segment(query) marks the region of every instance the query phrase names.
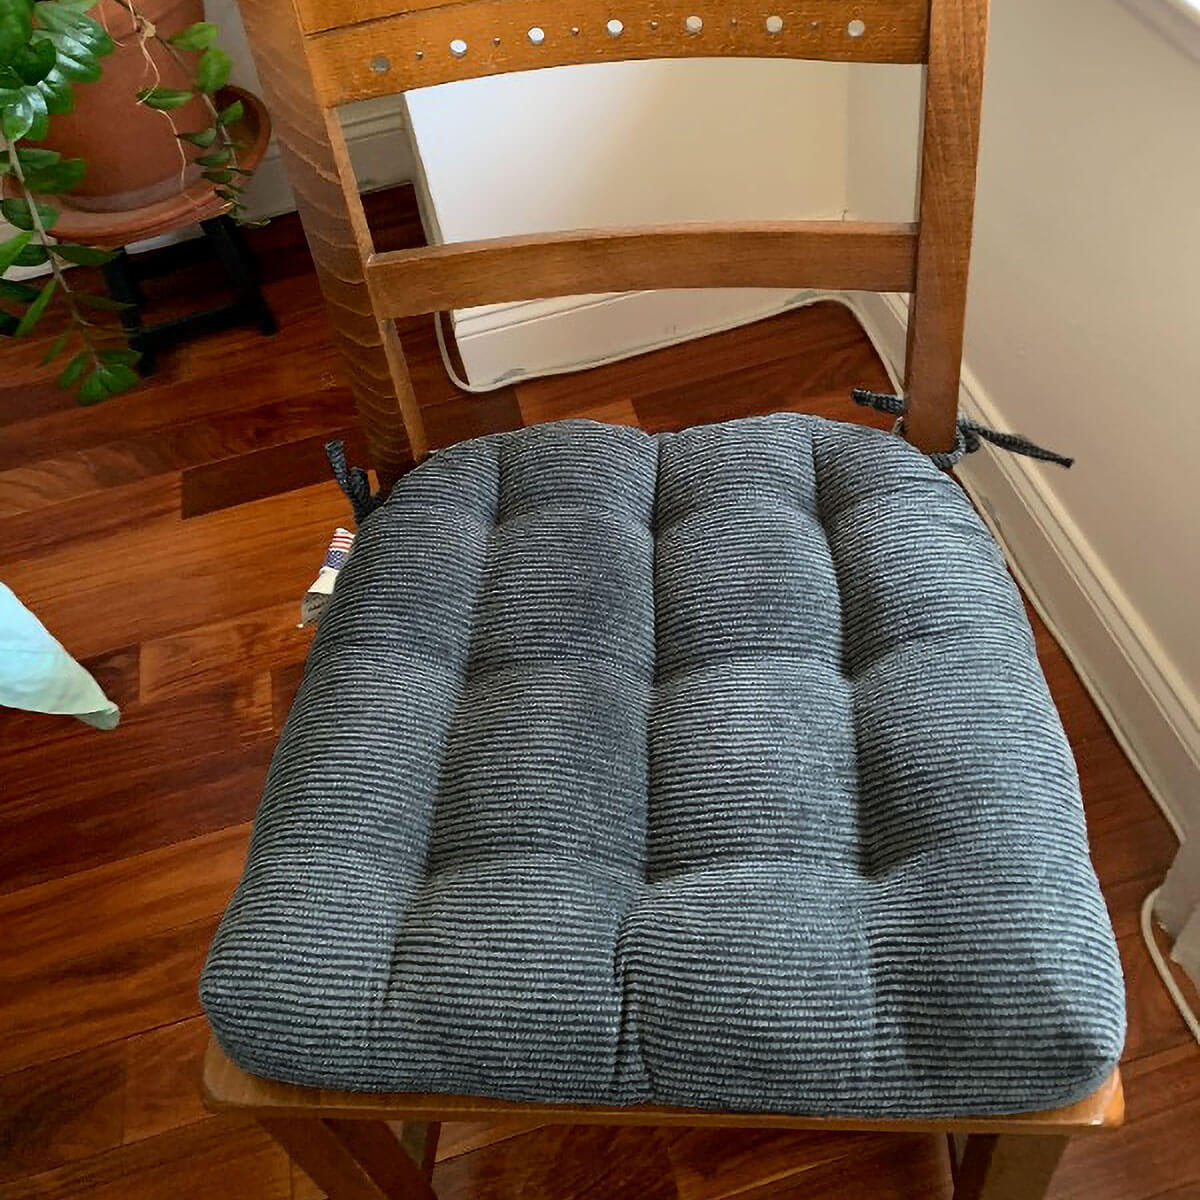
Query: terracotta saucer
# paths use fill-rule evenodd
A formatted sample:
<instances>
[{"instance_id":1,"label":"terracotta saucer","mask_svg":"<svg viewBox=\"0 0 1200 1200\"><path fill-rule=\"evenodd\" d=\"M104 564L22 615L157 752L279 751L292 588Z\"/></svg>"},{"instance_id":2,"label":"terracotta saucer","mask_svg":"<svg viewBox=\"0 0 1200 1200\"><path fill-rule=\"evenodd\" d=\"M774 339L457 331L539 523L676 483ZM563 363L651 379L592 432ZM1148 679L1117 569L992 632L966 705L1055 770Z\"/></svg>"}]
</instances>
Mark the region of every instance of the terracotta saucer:
<instances>
[{"instance_id":1,"label":"terracotta saucer","mask_svg":"<svg viewBox=\"0 0 1200 1200\"><path fill-rule=\"evenodd\" d=\"M227 202L215 195L213 183L202 179L176 195L140 208L118 212L92 212L72 207L70 195L55 196L52 201L61 213L51 232L57 239L104 247L121 246L165 233L178 227L220 215L228 208ZM231 127L234 137L243 147L238 153L239 165L253 171L264 155L271 133L270 117L263 102L245 89L229 86L218 92L217 101L221 107L240 99L244 106L244 117Z\"/></svg>"}]
</instances>

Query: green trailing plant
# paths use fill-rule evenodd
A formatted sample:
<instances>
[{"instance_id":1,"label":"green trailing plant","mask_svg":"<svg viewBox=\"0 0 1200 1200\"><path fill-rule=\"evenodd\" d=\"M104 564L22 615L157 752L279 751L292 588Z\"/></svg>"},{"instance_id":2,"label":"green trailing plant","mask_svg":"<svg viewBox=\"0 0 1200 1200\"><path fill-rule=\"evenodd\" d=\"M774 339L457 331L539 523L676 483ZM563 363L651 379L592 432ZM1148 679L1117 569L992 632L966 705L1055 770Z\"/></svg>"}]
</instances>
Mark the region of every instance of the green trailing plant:
<instances>
[{"instance_id":1,"label":"green trailing plant","mask_svg":"<svg viewBox=\"0 0 1200 1200\"><path fill-rule=\"evenodd\" d=\"M47 135L50 117L73 110L75 83L97 80L114 43L104 26L88 14L98 0L0 0L0 213L18 232L0 243L0 335L18 338L30 335L51 306L63 305L69 318L66 330L50 345L43 362L61 364L57 383L74 391L80 403L95 403L136 385L138 354L127 346L122 332L103 320L102 313L124 307L112 299L75 286L68 267L101 265L112 257L111 251L55 239L53 230L60 213L54 198L76 186L86 174L86 162L37 145ZM242 212L242 185L248 173L239 166L233 128L243 114L240 100L222 107L215 96L229 79L230 57L216 44L217 26L204 20L164 39L137 10L134 0L117 0L132 17L134 35L145 49L150 40L159 44L192 75L191 89L149 86L137 93L136 102L163 113L180 141L204 151L194 159L180 146L181 179L193 160L234 214ZM201 129L179 129L172 114L198 95L209 117ZM14 268L48 269L48 276L31 281L8 278Z\"/></svg>"}]
</instances>

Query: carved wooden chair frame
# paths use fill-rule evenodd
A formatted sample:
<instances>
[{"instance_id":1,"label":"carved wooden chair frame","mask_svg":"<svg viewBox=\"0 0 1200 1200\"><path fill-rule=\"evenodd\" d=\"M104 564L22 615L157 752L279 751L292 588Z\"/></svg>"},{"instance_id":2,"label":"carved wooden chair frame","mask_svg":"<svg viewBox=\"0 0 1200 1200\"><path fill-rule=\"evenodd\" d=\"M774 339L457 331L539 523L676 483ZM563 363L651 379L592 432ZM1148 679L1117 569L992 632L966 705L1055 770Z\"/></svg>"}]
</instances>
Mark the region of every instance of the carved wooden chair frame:
<instances>
[{"instance_id":1,"label":"carved wooden chair frame","mask_svg":"<svg viewBox=\"0 0 1200 1200\"><path fill-rule=\"evenodd\" d=\"M924 452L948 451L955 439L987 20L987 0L719 0L686 10L639 0L239 0L339 346L345 359L372 461L385 491L429 446L393 320L398 317L491 303L583 293L683 287L812 287L912 293L907 363L905 435ZM918 224L811 221L696 223L510 237L387 253L375 252L336 109L347 102L455 80L556 65L686 56L737 56L925 64L926 86ZM334 1200L435 1200L430 1180L439 1122L513 1119L558 1124L713 1126L947 1134L958 1200L1034 1200L1042 1195L1070 1137L1120 1125L1124 1100L1118 1071L1092 1097L1057 1111L985 1119L871 1120L705 1112L645 1105L624 1108L496 1101L469 1097L336 1092L260 1080L236 1067L213 1041L206 1060L203 1093L210 1108L253 1115Z\"/></svg>"}]
</instances>

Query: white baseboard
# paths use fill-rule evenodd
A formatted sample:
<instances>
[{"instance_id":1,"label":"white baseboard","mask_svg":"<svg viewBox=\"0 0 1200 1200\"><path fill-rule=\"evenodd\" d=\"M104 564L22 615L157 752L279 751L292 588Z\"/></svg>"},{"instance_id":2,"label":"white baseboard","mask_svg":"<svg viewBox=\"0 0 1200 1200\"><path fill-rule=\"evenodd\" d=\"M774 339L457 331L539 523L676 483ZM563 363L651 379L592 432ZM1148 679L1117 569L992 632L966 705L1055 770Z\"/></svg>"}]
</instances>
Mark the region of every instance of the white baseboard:
<instances>
[{"instance_id":1,"label":"white baseboard","mask_svg":"<svg viewBox=\"0 0 1200 1200\"><path fill-rule=\"evenodd\" d=\"M986 447L961 465L958 474L1005 551L1015 575L1072 662L1130 760L1180 836L1200 833L1195 800L1200 793L1200 705L1143 619L1084 534L1039 474L1047 468L1019 456L996 452ZM904 296L856 296L869 335L892 365L903 364L907 308ZM1009 428L1001 411L965 365L960 401L963 413L996 428Z\"/></svg>"},{"instance_id":2,"label":"white baseboard","mask_svg":"<svg viewBox=\"0 0 1200 1200\"><path fill-rule=\"evenodd\" d=\"M454 337L471 385L484 387L569 369L580 369L617 358L632 356L761 319L809 301L814 293L759 289L656 291L564 297L482 307L454 313Z\"/></svg>"},{"instance_id":3,"label":"white baseboard","mask_svg":"<svg viewBox=\"0 0 1200 1200\"><path fill-rule=\"evenodd\" d=\"M343 116L343 126L360 188L363 192L410 181L414 178L415 170L412 152L399 104L352 106ZM248 219L261 220L295 210L295 203L276 142L273 138L264 157L245 191Z\"/></svg>"}]
</instances>

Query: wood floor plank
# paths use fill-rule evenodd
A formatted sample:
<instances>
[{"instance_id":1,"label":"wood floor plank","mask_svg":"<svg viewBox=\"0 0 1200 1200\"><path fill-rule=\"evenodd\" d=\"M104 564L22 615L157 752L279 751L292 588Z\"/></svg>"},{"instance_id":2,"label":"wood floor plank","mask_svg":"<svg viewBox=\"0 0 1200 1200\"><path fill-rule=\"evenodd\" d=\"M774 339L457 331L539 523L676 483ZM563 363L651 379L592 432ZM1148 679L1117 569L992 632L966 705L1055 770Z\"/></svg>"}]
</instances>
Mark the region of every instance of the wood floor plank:
<instances>
[{"instance_id":1,"label":"wood floor plank","mask_svg":"<svg viewBox=\"0 0 1200 1200\"><path fill-rule=\"evenodd\" d=\"M836 1133L822 1134L768 1130L715 1130L699 1128L664 1132L681 1200L723 1200L749 1188L776 1183L824 1164L856 1156L866 1149L870 1139L860 1134Z\"/></svg>"},{"instance_id":2,"label":"wood floor plank","mask_svg":"<svg viewBox=\"0 0 1200 1200\"><path fill-rule=\"evenodd\" d=\"M951 1179L945 1142L943 1138L903 1136L876 1138L867 1136L852 1153L840 1157L824 1158L810 1167L799 1162L797 1171L736 1187L712 1200L820 1200L950 1200L952 1193ZM691 1200L681 1190L680 1200Z\"/></svg>"},{"instance_id":3,"label":"wood floor plank","mask_svg":"<svg viewBox=\"0 0 1200 1200\"><path fill-rule=\"evenodd\" d=\"M487 1122L448 1122L441 1125L436 1154L437 1161L442 1162L483 1148L504 1140L531 1132L543 1127L535 1121L506 1120Z\"/></svg>"},{"instance_id":4,"label":"wood floor plank","mask_svg":"<svg viewBox=\"0 0 1200 1200\"><path fill-rule=\"evenodd\" d=\"M18 891L0 895L0 926L4 931L4 952L0 962L0 981L45 970L149 936L221 914L240 876L249 839L250 824L243 823L138 855L130 855L91 870L83 871Z\"/></svg>"},{"instance_id":5,"label":"wood floor plank","mask_svg":"<svg viewBox=\"0 0 1200 1200\"><path fill-rule=\"evenodd\" d=\"M1089 807L1090 841L1102 887L1115 888L1129 880L1144 878L1148 866L1153 865L1162 878L1178 850L1178 841L1158 809L1148 807L1140 814L1135 810L1129 811L1120 822L1106 825L1102 818L1091 819L1094 807Z\"/></svg>"},{"instance_id":6,"label":"wood floor plank","mask_svg":"<svg viewBox=\"0 0 1200 1200\"><path fill-rule=\"evenodd\" d=\"M463 396L456 395L437 405L431 405L426 412L426 427L431 446L436 447L450 445L458 441L495 432L520 428L523 422L515 391L511 388L504 388L497 391L481 395Z\"/></svg>"},{"instance_id":7,"label":"wood floor plank","mask_svg":"<svg viewBox=\"0 0 1200 1200\"><path fill-rule=\"evenodd\" d=\"M279 280L267 286L267 295L284 330L280 339L264 339L252 328L230 329L215 337L201 338L161 358L158 372L146 378L138 388L108 403L82 407L47 381L25 391L33 393L23 419L17 420L22 390L0 389L0 422L7 407L12 410L0 443L0 471L101 445L114 440L173 428L210 415L217 417L265 403L300 398L319 390L347 398L346 384L337 367L326 315L315 278L310 275ZM25 344L25 350L39 356L54 334L53 325L46 323L46 334ZM5 349L5 368L17 342ZM42 388L52 403L38 403Z\"/></svg>"},{"instance_id":8,"label":"wood floor plank","mask_svg":"<svg viewBox=\"0 0 1200 1200\"><path fill-rule=\"evenodd\" d=\"M1080 1139L1067 1150L1051 1191L1051 1200L1094 1200L1098 1197L1155 1199L1164 1195L1200 1196L1200 1140L1195 1135L1200 1126L1200 1047L1193 1041L1170 1052L1155 1055L1127 1069L1127 1124L1111 1136Z\"/></svg>"},{"instance_id":9,"label":"wood floor plank","mask_svg":"<svg viewBox=\"0 0 1200 1200\"><path fill-rule=\"evenodd\" d=\"M1102 884L1104 896L1116 936L1120 939L1138 932L1140 928L1140 910L1147 895L1162 883L1165 871L1159 866L1149 865L1142 874L1119 882ZM1093 850L1094 861L1102 861Z\"/></svg>"},{"instance_id":10,"label":"wood floor plank","mask_svg":"<svg viewBox=\"0 0 1200 1200\"><path fill-rule=\"evenodd\" d=\"M325 1194L298 1165L292 1162L291 1167L291 1200L325 1200Z\"/></svg>"},{"instance_id":11,"label":"wood floor plank","mask_svg":"<svg viewBox=\"0 0 1200 1200\"><path fill-rule=\"evenodd\" d=\"M229 1200L290 1200L290 1173L285 1155L258 1126L230 1118L211 1117L204 1122L113 1150L15 1183L0 1185L0 1200L191 1200L220 1197Z\"/></svg>"},{"instance_id":12,"label":"wood floor plank","mask_svg":"<svg viewBox=\"0 0 1200 1200\"><path fill-rule=\"evenodd\" d=\"M0 1043L0 1072L5 1073L70 1055L81 1050L198 1015L197 979L217 921L211 918L145 937L43 969L37 969L8 978L0 995L0 1028L5 1028L5 1038Z\"/></svg>"},{"instance_id":13,"label":"wood floor plank","mask_svg":"<svg viewBox=\"0 0 1200 1200\"><path fill-rule=\"evenodd\" d=\"M268 608L213 622L150 640L141 645L139 687L143 702L193 691L219 683L233 672L240 674L266 672L305 659L313 634L312 628L298 629L300 595ZM313 578L321 563L321 551L313 557Z\"/></svg>"},{"instance_id":14,"label":"wood floor plank","mask_svg":"<svg viewBox=\"0 0 1200 1200\"><path fill-rule=\"evenodd\" d=\"M61 553L13 564L7 582L79 658L260 609L293 597L297 602L313 577L334 528L346 524L351 510L333 481L188 520L168 530L143 531L135 527L92 544L69 547Z\"/></svg>"},{"instance_id":15,"label":"wood floor plank","mask_svg":"<svg viewBox=\"0 0 1200 1200\"><path fill-rule=\"evenodd\" d=\"M0 1077L0 1182L46 1172L62 1164L97 1155L121 1144L124 1126L123 1101L125 1077L125 1057L123 1044L116 1042Z\"/></svg>"},{"instance_id":16,"label":"wood floor plank","mask_svg":"<svg viewBox=\"0 0 1200 1200\"><path fill-rule=\"evenodd\" d=\"M47 346L42 339L23 338L6 343L4 362L5 371L0 386L0 428L23 424L34 418L55 412L68 411L76 406L72 396L55 385L53 376L49 376L42 361ZM51 313L42 322L48 329L51 325ZM60 324L50 336L54 337L62 330Z\"/></svg>"},{"instance_id":17,"label":"wood floor plank","mask_svg":"<svg viewBox=\"0 0 1200 1200\"><path fill-rule=\"evenodd\" d=\"M128 1144L204 1120L210 1115L203 1105L199 1084L205 1050L210 1036L207 1022L200 1016L127 1038L122 1045L125 1058L125 1083L123 1093L123 1143Z\"/></svg>"},{"instance_id":18,"label":"wood floor plank","mask_svg":"<svg viewBox=\"0 0 1200 1200\"><path fill-rule=\"evenodd\" d=\"M274 669L272 673L272 705L276 732L281 730L289 712L303 677L305 663L295 662Z\"/></svg>"},{"instance_id":19,"label":"wood floor plank","mask_svg":"<svg viewBox=\"0 0 1200 1200\"><path fill-rule=\"evenodd\" d=\"M216 472L220 463L243 457L249 459L239 483L259 485L247 490L246 501L289 488L270 489L271 471L288 460L284 446L304 445L310 452L298 460L308 475L304 484L322 481L330 476L319 449L331 427L353 437L353 408L347 392L340 388L269 400L250 409L240 408L122 437L15 466L0 473L0 516L34 511L70 500L82 500L104 490L183 470L183 515L209 510L198 502L194 476L189 486L188 471Z\"/></svg>"},{"instance_id":20,"label":"wood floor plank","mask_svg":"<svg viewBox=\"0 0 1200 1200\"><path fill-rule=\"evenodd\" d=\"M61 460L65 471L73 456L82 471L87 465L86 453L123 439L136 444L145 436L169 435L172 429L203 420L221 420L231 414L279 398L279 378L274 370L259 375L234 368L222 352L224 362L220 371L198 373L192 380L173 370L149 378L136 390L109 403L82 408L76 405L8 426L0 445L0 472L7 474L49 460ZM52 501L54 481L47 476L36 493L42 504ZM5 496L9 506L18 511L38 506L22 502L19 493Z\"/></svg>"},{"instance_id":21,"label":"wood floor plank","mask_svg":"<svg viewBox=\"0 0 1200 1200\"><path fill-rule=\"evenodd\" d=\"M318 434L246 451L237 455L189 467L182 473L181 514L186 519L326 481L330 478L330 468L324 449L328 440L344 441L349 463L361 463L367 460L365 434L355 425L330 428L327 423Z\"/></svg>"},{"instance_id":22,"label":"wood floor plank","mask_svg":"<svg viewBox=\"0 0 1200 1200\"><path fill-rule=\"evenodd\" d=\"M264 672L177 696L130 704L123 712L121 724L114 730L98 732L80 722L58 722L42 743L14 749L7 758L18 788L0 799L0 823L62 798L76 798L123 778L127 786L142 775L156 773L162 768L164 746L174 747L176 767L217 754L248 748L272 737L270 676ZM5 717L0 713L0 731Z\"/></svg>"},{"instance_id":23,"label":"wood floor plank","mask_svg":"<svg viewBox=\"0 0 1200 1200\"><path fill-rule=\"evenodd\" d=\"M71 715L40 713L0 707L0 741L9 746L47 745L86 739L95 729ZM127 646L101 654L80 659L81 665L91 673L108 698L122 708L136 701L138 692L138 667L139 647Z\"/></svg>"},{"instance_id":24,"label":"wood floor plank","mask_svg":"<svg viewBox=\"0 0 1200 1200\"><path fill-rule=\"evenodd\" d=\"M0 518L0 564L11 564L39 554L57 553L69 546L83 542L93 544L109 535L126 530L133 518L143 532L162 524L177 524L180 519L180 475L171 473L108 489L83 504L71 500Z\"/></svg>"},{"instance_id":25,"label":"wood floor plank","mask_svg":"<svg viewBox=\"0 0 1200 1200\"><path fill-rule=\"evenodd\" d=\"M61 795L55 795L14 815L0 816L0 893L11 892L245 822L254 816L273 747L269 740L239 751L227 749L196 760L176 763L168 756L145 770L120 776L92 776Z\"/></svg>"},{"instance_id":26,"label":"wood floor plank","mask_svg":"<svg viewBox=\"0 0 1200 1200\"><path fill-rule=\"evenodd\" d=\"M814 366L801 356L757 363L710 378L700 384L690 383L638 396L634 402L641 426L653 432L679 429L690 425L724 420L734 416L753 416L781 410L790 410L886 428L893 422L880 414L857 412L844 382L846 378L862 379L862 387L887 388L886 377L880 377L873 353L860 346L846 345L833 362Z\"/></svg>"},{"instance_id":27,"label":"wood floor plank","mask_svg":"<svg viewBox=\"0 0 1200 1200\"><path fill-rule=\"evenodd\" d=\"M140 646L135 644L108 651L102 654L82 659L81 663L92 675L108 697L119 706L125 706L134 702L139 698L140 684Z\"/></svg>"},{"instance_id":28,"label":"wood floor plank","mask_svg":"<svg viewBox=\"0 0 1200 1200\"><path fill-rule=\"evenodd\" d=\"M1164 988L1138 931L1119 938L1118 945L1126 981L1128 1018L1129 1024L1123 1061L1129 1062L1194 1042L1180 1014Z\"/></svg>"},{"instance_id":29,"label":"wood floor plank","mask_svg":"<svg viewBox=\"0 0 1200 1200\"><path fill-rule=\"evenodd\" d=\"M691 419L690 388L706 386L733 373L783 362L806 379L818 378L837 383L844 392L848 411L855 409L848 397L860 363L871 366L871 378L878 381L882 368L852 316L840 304L828 303L784 314L680 346L669 347L585 371L520 382L524 403L538 403L549 418L558 419L617 398L630 400L641 414L643 408L665 421L669 395L676 407L670 417L677 424ZM831 359L839 363L839 377L829 365ZM737 410L722 414L727 417L741 415ZM650 404L649 397L661 398Z\"/></svg>"},{"instance_id":30,"label":"wood floor plank","mask_svg":"<svg viewBox=\"0 0 1200 1200\"><path fill-rule=\"evenodd\" d=\"M631 398L616 398L605 402L599 402L587 408L573 408L570 413L571 417L594 420L610 424L638 426L638 417ZM515 388L522 417L525 424L529 425L558 419L555 414L558 410L552 396L543 396L539 390L519 383Z\"/></svg>"},{"instance_id":31,"label":"wood floor plank","mask_svg":"<svg viewBox=\"0 0 1200 1200\"><path fill-rule=\"evenodd\" d=\"M517 1197L552 1200L679 1200L666 1148L658 1130L626 1127L553 1126L501 1141L441 1163L434 1172L434 1184L440 1200L513 1200Z\"/></svg>"},{"instance_id":32,"label":"wood floor plank","mask_svg":"<svg viewBox=\"0 0 1200 1200\"><path fill-rule=\"evenodd\" d=\"M171 1130L210 1118L203 1105L198 1084L203 1054L209 1036L206 1022L199 1016L0 1077L0 1182L33 1175Z\"/></svg>"},{"instance_id":33,"label":"wood floor plank","mask_svg":"<svg viewBox=\"0 0 1200 1200\"><path fill-rule=\"evenodd\" d=\"M1164 1051L1140 1057L1126 1065L1123 1070L1126 1087L1127 1120L1129 1124L1168 1112L1200 1099L1200 1046L1194 1041L1188 1041Z\"/></svg>"}]
</instances>

